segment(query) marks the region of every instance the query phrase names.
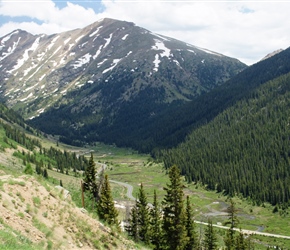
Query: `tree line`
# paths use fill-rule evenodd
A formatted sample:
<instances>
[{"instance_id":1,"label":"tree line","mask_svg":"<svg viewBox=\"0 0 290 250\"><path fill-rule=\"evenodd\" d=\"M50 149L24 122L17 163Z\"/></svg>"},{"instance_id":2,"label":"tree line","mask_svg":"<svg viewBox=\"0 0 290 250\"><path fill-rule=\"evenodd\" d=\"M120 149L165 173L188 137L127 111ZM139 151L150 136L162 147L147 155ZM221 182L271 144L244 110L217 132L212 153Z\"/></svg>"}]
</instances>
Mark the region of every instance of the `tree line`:
<instances>
[{"instance_id":1,"label":"tree line","mask_svg":"<svg viewBox=\"0 0 290 250\"><path fill-rule=\"evenodd\" d=\"M32 163L39 167L43 169L46 168L50 169L54 168L59 172L68 174L72 170L76 175L78 171L84 171L88 163L87 158L83 155L78 155L74 152L72 153L65 150L61 150L54 147L47 148L43 147L39 139L36 139L31 136L26 135L26 133L20 130L14 126L4 122L0 122L0 126L4 129L5 133L4 142L15 148L15 144L8 140L11 140L25 147L29 152L24 151L20 152L15 152L14 154L23 160L24 166L27 163Z\"/></svg>"},{"instance_id":2,"label":"tree line","mask_svg":"<svg viewBox=\"0 0 290 250\"><path fill-rule=\"evenodd\" d=\"M289 168L290 160L290 118L289 102L290 98L290 73L269 82L252 92L249 97L238 102L232 107L219 114L213 121L195 130L187 137L186 141L173 149L162 151L166 169L175 164L181 167L181 172L186 178L188 182L199 182L206 185L208 189L216 190L230 196L241 195L251 198L257 205L268 202L275 206L281 204L290 205L290 172Z\"/></svg>"}]
</instances>

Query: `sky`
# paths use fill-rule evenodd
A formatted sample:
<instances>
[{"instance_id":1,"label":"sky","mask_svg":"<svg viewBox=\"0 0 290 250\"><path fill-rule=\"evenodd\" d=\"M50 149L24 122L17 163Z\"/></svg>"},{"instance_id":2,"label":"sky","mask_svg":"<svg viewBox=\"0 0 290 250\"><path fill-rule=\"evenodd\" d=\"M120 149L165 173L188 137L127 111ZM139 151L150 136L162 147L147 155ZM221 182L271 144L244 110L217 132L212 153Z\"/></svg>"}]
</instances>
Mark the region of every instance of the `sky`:
<instances>
[{"instance_id":1,"label":"sky","mask_svg":"<svg viewBox=\"0 0 290 250\"><path fill-rule=\"evenodd\" d=\"M220 53L230 57L236 58L250 66L257 62L269 53L279 49L287 49L290 45L290 0L278 1L280 0L268 1L259 0L249 1L230 0L226 1L215 0L211 1L203 0L86 0L79 1L44 0L0 0L0 38L16 29L22 29L34 34L52 34L84 27L104 17L133 22L137 25L153 32L175 38L193 45Z\"/></svg>"}]
</instances>

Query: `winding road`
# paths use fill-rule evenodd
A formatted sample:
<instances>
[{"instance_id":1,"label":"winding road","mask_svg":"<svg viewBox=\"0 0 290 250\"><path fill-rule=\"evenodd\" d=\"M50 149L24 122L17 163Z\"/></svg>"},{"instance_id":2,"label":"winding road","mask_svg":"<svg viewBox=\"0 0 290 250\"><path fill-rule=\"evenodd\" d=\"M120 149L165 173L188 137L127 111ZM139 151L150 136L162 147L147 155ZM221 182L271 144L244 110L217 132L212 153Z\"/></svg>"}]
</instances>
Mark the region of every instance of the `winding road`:
<instances>
[{"instance_id":1,"label":"winding road","mask_svg":"<svg viewBox=\"0 0 290 250\"><path fill-rule=\"evenodd\" d=\"M133 195L133 186L127 183L122 182L113 180L108 180L111 182L125 187L126 189L127 187L127 191L126 196L131 200L136 200L136 199ZM107 167L108 166L104 163L96 163L102 166L100 167L102 168L99 168L96 174L96 176L100 176L99 175L101 171L106 169Z\"/></svg>"},{"instance_id":2,"label":"winding road","mask_svg":"<svg viewBox=\"0 0 290 250\"><path fill-rule=\"evenodd\" d=\"M290 239L290 236L275 234L267 233L265 232L255 231L243 229L234 228L235 231L240 231L244 234L251 235L259 235L264 236L277 238ZM110 182L123 186L128 189L127 190L126 196L131 200L136 200L136 198L132 195L133 191L133 186L127 183L122 182L113 180L110 180ZM225 226L214 224L213 223L213 227L215 227L227 230L230 228ZM198 224L208 225L208 222L196 221L194 222ZM103 169L107 168L106 164L101 164ZM149 206L151 205L152 206L150 203Z\"/></svg>"},{"instance_id":3,"label":"winding road","mask_svg":"<svg viewBox=\"0 0 290 250\"><path fill-rule=\"evenodd\" d=\"M274 234L264 232L248 230L244 229L234 228L235 231L240 231L244 234L251 235L259 235L264 236L277 238L290 239L290 236ZM119 185L121 185L127 188L127 192L126 195L130 200L134 200L136 199L132 194L133 190L133 186L127 183L111 180L110 181L110 182L115 183ZM213 226L219 228L227 230L230 228L225 226L214 224L213 225ZM208 225L208 223L207 222L195 221L195 223L199 224Z\"/></svg>"},{"instance_id":4,"label":"winding road","mask_svg":"<svg viewBox=\"0 0 290 250\"><path fill-rule=\"evenodd\" d=\"M113 180L110 180L110 182L115 183L119 185L123 186L128 189L127 190L126 196L131 200L136 200L135 196L134 198L132 194L133 192L133 186L127 183L117 181Z\"/></svg>"}]
</instances>

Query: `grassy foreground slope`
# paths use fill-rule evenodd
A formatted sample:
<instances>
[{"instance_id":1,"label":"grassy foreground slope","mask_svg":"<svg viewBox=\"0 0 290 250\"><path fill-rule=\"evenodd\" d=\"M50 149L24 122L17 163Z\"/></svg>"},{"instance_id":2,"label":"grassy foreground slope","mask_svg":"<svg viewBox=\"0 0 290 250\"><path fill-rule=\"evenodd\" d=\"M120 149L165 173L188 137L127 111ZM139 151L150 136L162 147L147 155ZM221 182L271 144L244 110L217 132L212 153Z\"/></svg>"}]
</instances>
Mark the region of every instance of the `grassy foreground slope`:
<instances>
[{"instance_id":1,"label":"grassy foreground slope","mask_svg":"<svg viewBox=\"0 0 290 250\"><path fill-rule=\"evenodd\" d=\"M19 157L24 151L27 155L29 150L12 140L5 138L5 131L0 124L0 212L1 216L0 221L0 249L140 249L137 245L125 237L121 233L102 224L96 217L80 207L77 207L72 199L70 192L59 186L58 179L54 179L50 177L46 179L35 173L35 165L31 164L33 175L23 174L27 167ZM35 151L30 154L39 154Z\"/></svg>"}]
</instances>

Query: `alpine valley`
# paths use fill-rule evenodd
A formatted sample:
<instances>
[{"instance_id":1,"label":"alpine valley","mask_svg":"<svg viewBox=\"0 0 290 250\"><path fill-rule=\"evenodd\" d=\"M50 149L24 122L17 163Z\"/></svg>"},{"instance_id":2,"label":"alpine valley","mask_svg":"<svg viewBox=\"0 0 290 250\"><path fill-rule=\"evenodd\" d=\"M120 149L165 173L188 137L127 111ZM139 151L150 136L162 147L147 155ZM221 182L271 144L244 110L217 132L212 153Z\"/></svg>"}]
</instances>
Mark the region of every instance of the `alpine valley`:
<instances>
[{"instance_id":1,"label":"alpine valley","mask_svg":"<svg viewBox=\"0 0 290 250\"><path fill-rule=\"evenodd\" d=\"M249 67L236 59L152 32L128 22L109 19L103 19L84 28L52 35L33 35L21 30L13 31L0 39L0 133L0 163L6 165L9 171L17 167L21 173L33 164L39 175L42 166L58 179L67 177L79 178L83 171L95 179L96 175L93 154L98 157L98 168L106 171L117 185L121 184L129 189L128 183L140 188L129 220L129 235L145 246L149 242L156 250L160 241L168 249L247 249L289 249L290 203L290 48L269 53L264 59ZM8 179L7 175L0 180L0 187L14 199L6 202L7 194L1 193L2 208L21 206L13 200L20 198L20 193L12 194L13 187L2 184ZM149 240L139 234L148 224L148 210L146 194L150 195L156 223ZM62 240L66 239L69 245L74 231L77 237L74 243L79 245L79 239L94 238L90 228L75 230L75 225L70 223L70 234L63 234ZM120 249L128 249L133 243L119 240ZM122 150L122 156L113 162L114 154L110 150ZM209 235L213 232L212 221L218 231L218 241ZM156 191L166 193L159 206ZM137 161L135 151L152 154L137 155L143 160ZM171 182L163 189L162 184L168 176ZM187 242L189 247L168 245ZM40 208L40 200L35 197L33 203ZM109 243L116 247L117 241L110 237ZM49 146L45 147L35 138L40 138ZM54 149L50 144L55 144L64 151ZM208 239L218 244L211 248ZM11 216L6 214L5 221L12 221ZM85 154L91 154L90 162L86 160ZM189 198L195 203L193 213ZM194 228L194 221L200 224L200 228ZM112 143L126 148L112 147ZM88 231L90 236L78 233ZM104 249L110 247L104 240ZM32 210L27 206L25 213ZM87 241L84 246L93 245ZM25 230L25 235L33 231ZM47 213L40 216L46 219ZM98 249L100 244L95 240ZM99 145L105 146L103 151ZM68 147L72 154L66 151Z\"/></svg>"},{"instance_id":2,"label":"alpine valley","mask_svg":"<svg viewBox=\"0 0 290 250\"><path fill-rule=\"evenodd\" d=\"M133 142L129 139L131 135L139 133L140 129L144 129L163 114L212 90L246 68L246 65L235 59L167 37L153 33L145 29L136 26L132 23L110 19L103 19L84 28L53 35L33 35L21 30L16 30L0 39L0 66L1 98L6 105L19 112L25 119L29 119L34 126L49 134L60 135L60 140L67 143L78 145L99 140L123 146L134 146ZM146 151L151 150L152 146L147 146L139 149Z\"/></svg>"}]
</instances>

